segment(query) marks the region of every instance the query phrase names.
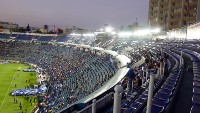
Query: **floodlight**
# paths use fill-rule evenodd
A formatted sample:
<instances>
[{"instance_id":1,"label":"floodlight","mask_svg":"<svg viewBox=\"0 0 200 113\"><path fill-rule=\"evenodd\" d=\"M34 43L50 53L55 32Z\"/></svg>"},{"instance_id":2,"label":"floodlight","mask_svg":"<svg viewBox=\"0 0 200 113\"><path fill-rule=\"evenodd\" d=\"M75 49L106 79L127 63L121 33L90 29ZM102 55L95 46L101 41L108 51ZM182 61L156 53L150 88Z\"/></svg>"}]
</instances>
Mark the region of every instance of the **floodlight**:
<instances>
[{"instance_id":1,"label":"floodlight","mask_svg":"<svg viewBox=\"0 0 200 113\"><path fill-rule=\"evenodd\" d=\"M134 32L133 35L138 36L142 36L150 34L150 30L148 29L144 29L146 30L139 30Z\"/></svg>"},{"instance_id":2,"label":"floodlight","mask_svg":"<svg viewBox=\"0 0 200 113\"><path fill-rule=\"evenodd\" d=\"M109 33L112 32L112 28L111 27L107 27L106 26L105 31Z\"/></svg>"},{"instance_id":3,"label":"floodlight","mask_svg":"<svg viewBox=\"0 0 200 113\"><path fill-rule=\"evenodd\" d=\"M161 31L160 28L156 28L150 31L153 33L159 33Z\"/></svg>"},{"instance_id":4,"label":"floodlight","mask_svg":"<svg viewBox=\"0 0 200 113\"><path fill-rule=\"evenodd\" d=\"M81 34L71 33L73 34L69 34L72 36L81 36Z\"/></svg>"},{"instance_id":5,"label":"floodlight","mask_svg":"<svg viewBox=\"0 0 200 113\"><path fill-rule=\"evenodd\" d=\"M90 33L92 34L89 33L87 34L83 34L83 36L85 36L92 37L96 35L94 34Z\"/></svg>"},{"instance_id":6,"label":"floodlight","mask_svg":"<svg viewBox=\"0 0 200 113\"><path fill-rule=\"evenodd\" d=\"M95 35L101 34L106 32L94 32Z\"/></svg>"},{"instance_id":7,"label":"floodlight","mask_svg":"<svg viewBox=\"0 0 200 113\"><path fill-rule=\"evenodd\" d=\"M119 32L118 35L120 37L128 37L133 35L133 33L131 32Z\"/></svg>"},{"instance_id":8,"label":"floodlight","mask_svg":"<svg viewBox=\"0 0 200 113\"><path fill-rule=\"evenodd\" d=\"M115 35L117 33L115 32L111 32L112 35Z\"/></svg>"}]
</instances>

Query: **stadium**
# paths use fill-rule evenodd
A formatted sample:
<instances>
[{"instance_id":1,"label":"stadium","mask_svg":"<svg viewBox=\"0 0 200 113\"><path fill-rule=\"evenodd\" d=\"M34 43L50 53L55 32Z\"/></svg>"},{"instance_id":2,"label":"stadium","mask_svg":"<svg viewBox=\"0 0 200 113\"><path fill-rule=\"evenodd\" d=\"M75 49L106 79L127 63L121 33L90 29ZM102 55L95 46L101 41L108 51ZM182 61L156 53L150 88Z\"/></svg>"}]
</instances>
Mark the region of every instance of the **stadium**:
<instances>
[{"instance_id":1,"label":"stadium","mask_svg":"<svg viewBox=\"0 0 200 113\"><path fill-rule=\"evenodd\" d=\"M200 23L197 23L183 28L171 30L166 32L160 32L149 36L145 35L144 37L149 37L139 41L128 38L111 38L97 43L95 36L74 35L42 36L35 34L22 34L18 33L8 34L4 33L0 34L0 43L1 75L9 75L11 82L4 76L1 83L4 88L1 92L1 95L5 95L2 100L1 112L13 112L6 109L6 104L13 104L14 98L14 104L10 110L17 111L22 110L35 113L96 113L141 113L149 110L153 113L171 113L175 110L177 112L182 110L188 110L185 112L195 113L199 112L199 56L199 39ZM3 85L5 80L9 81L8 84ZM126 32L124 36L131 37ZM124 54L119 52L124 50ZM187 90L184 94L182 90ZM134 49L125 49L133 47ZM107 50L108 46L111 49ZM184 105L179 105L183 103L184 101Z\"/></svg>"},{"instance_id":2,"label":"stadium","mask_svg":"<svg viewBox=\"0 0 200 113\"><path fill-rule=\"evenodd\" d=\"M107 1L98 1L91 0L75 2L69 1L56 2L49 1L43 4L44 1L36 2L37 0L28 2L24 0L24 2L3 0L0 2L6 6L1 5L0 16L0 20L12 21L16 19L22 25L29 23L27 27L22 27L15 23L11 22L0 21L0 113L200 113L200 0L149 0L148 6L141 5L143 1ZM148 25L140 26L138 22L144 21L143 18L138 20L136 15L142 16L146 7L149 7L148 18ZM109 24L99 27L100 23L109 22L116 25ZM30 25L38 26L45 23L44 27L31 27ZM137 21L130 25L134 17ZM97 30L89 29L93 27ZM73 26L75 25L82 26L80 27ZM70 23L74 25L68 26Z\"/></svg>"}]
</instances>

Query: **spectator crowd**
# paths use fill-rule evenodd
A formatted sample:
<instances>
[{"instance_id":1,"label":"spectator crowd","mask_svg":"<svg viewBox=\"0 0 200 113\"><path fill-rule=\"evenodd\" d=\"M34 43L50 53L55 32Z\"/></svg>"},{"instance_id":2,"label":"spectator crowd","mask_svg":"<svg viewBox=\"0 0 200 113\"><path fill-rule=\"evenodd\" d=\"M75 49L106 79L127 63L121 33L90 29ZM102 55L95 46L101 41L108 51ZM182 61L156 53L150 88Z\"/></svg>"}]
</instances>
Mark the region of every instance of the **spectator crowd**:
<instances>
[{"instance_id":1,"label":"spectator crowd","mask_svg":"<svg viewBox=\"0 0 200 113\"><path fill-rule=\"evenodd\" d=\"M81 99L92 93L103 85L112 77L113 77L117 69L117 68L110 60L110 56L106 55L99 55L94 52L82 50L80 48L76 48L62 45L40 44L33 43L13 42L0 42L0 59L7 60L14 60L26 63L27 62L32 64L36 64L39 67L45 70L45 71L49 77L48 85L48 90L44 97L41 101L38 106L39 108L39 112L54 112L64 107L68 106L76 101Z\"/></svg>"}]
</instances>

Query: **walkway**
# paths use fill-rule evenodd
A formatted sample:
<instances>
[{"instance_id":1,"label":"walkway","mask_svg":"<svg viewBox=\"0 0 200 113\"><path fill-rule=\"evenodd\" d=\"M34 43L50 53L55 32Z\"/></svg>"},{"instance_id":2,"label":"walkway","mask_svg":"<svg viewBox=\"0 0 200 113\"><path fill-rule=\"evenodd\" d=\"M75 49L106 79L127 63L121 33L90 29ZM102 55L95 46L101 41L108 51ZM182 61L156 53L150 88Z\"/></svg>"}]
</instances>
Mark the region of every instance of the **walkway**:
<instances>
[{"instance_id":1,"label":"walkway","mask_svg":"<svg viewBox=\"0 0 200 113\"><path fill-rule=\"evenodd\" d=\"M192 61L188 58L184 57L184 61L185 65L184 66L183 76L180 86L181 84L180 91L179 89L177 98L176 102L176 105L174 107L173 113L190 113L190 111L192 104L193 87L193 73L191 71L187 71L187 67L188 65L192 66Z\"/></svg>"}]
</instances>

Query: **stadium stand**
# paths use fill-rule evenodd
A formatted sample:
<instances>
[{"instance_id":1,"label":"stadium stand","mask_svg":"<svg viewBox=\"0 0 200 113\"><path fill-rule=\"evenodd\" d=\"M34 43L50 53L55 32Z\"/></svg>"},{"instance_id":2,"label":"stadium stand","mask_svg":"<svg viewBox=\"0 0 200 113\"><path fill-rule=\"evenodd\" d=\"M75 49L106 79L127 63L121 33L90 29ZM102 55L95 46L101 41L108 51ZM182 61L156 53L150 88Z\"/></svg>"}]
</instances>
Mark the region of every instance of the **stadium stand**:
<instances>
[{"instance_id":1,"label":"stadium stand","mask_svg":"<svg viewBox=\"0 0 200 113\"><path fill-rule=\"evenodd\" d=\"M38 40L41 36L34 36L33 38L34 40Z\"/></svg>"},{"instance_id":2,"label":"stadium stand","mask_svg":"<svg viewBox=\"0 0 200 113\"><path fill-rule=\"evenodd\" d=\"M135 41L132 39L113 39L96 41L97 40L93 37L58 36L57 42L65 42L62 44L57 43L51 44L26 43L20 42L28 36L19 35L15 37L19 41L7 42L0 41L0 59L7 60L13 60L35 64L44 69L49 76L48 86L48 90L45 96L42 96L38 108L35 112L47 112L70 113L74 112L83 113L90 113L96 109L96 113L112 113L116 107L113 102L115 97L113 96L117 93L121 94L121 102L119 108L119 112L126 113L145 113L148 109L152 113L174 113L178 112L183 113L196 113L200 112L200 102L199 98L200 92L199 86L200 79L199 75L200 71L200 50L199 39L193 39L190 37L194 37L195 31L191 32L192 27L188 26L187 28L178 29L178 30L167 31L165 40L151 40ZM54 38L50 36L34 36L30 40L35 38L38 42L49 42ZM156 79L153 83L153 92L152 99L148 96L151 91L149 87L152 75ZM113 92L115 85L121 85L124 90L121 90L122 92ZM123 65L121 64L123 58L130 58L131 62L126 61ZM185 37L181 38L177 35L169 35L175 33L182 33ZM145 62L137 66L135 66L144 56ZM124 75L119 77L118 76L121 69ZM0 34L0 37L5 37L9 35ZM116 77L118 77L117 83L113 82ZM105 50L102 48L108 48L112 50ZM124 53L127 57L120 55ZM151 100L150 106L147 102ZM130 77L129 73L134 73ZM101 92L97 96L97 92ZM187 36L190 39L186 39ZM103 47L99 48L95 46ZM112 82L113 84L109 86Z\"/></svg>"},{"instance_id":3,"label":"stadium stand","mask_svg":"<svg viewBox=\"0 0 200 113\"><path fill-rule=\"evenodd\" d=\"M12 35L10 36L15 38L19 35L17 34L11 34Z\"/></svg>"},{"instance_id":4,"label":"stadium stand","mask_svg":"<svg viewBox=\"0 0 200 113\"><path fill-rule=\"evenodd\" d=\"M4 44L10 49L6 49L3 47L0 49L6 54L1 56L1 59L4 59L5 55L7 60L13 59L17 61L28 62L39 66L46 70L46 71L50 77L49 90L49 94L47 95L51 98L44 98L43 103L45 103L45 106L39 106L41 112L51 111L55 112L63 107L67 106L80 99L88 95L98 89L108 81L112 77L113 77L116 72L117 67L116 67L115 63L111 63L108 56L106 54L102 56L89 52L83 51L78 48L76 49L69 47L46 45L28 43L16 42L5 42Z\"/></svg>"},{"instance_id":5,"label":"stadium stand","mask_svg":"<svg viewBox=\"0 0 200 113\"><path fill-rule=\"evenodd\" d=\"M10 35L8 34L0 34L0 40L5 40L10 38Z\"/></svg>"},{"instance_id":6,"label":"stadium stand","mask_svg":"<svg viewBox=\"0 0 200 113\"><path fill-rule=\"evenodd\" d=\"M68 36L70 37L68 41L67 39L67 43L80 44L84 45L88 45L92 46L96 45L95 42L96 38L95 37L83 36Z\"/></svg>"},{"instance_id":7,"label":"stadium stand","mask_svg":"<svg viewBox=\"0 0 200 113\"><path fill-rule=\"evenodd\" d=\"M48 42L52 40L53 40L53 36L40 36L37 40L37 42ZM35 37L34 39L36 39Z\"/></svg>"},{"instance_id":8,"label":"stadium stand","mask_svg":"<svg viewBox=\"0 0 200 113\"><path fill-rule=\"evenodd\" d=\"M69 40L69 37L64 35L65 36L60 36L56 37L59 38L55 41L58 42L65 42Z\"/></svg>"},{"instance_id":9,"label":"stadium stand","mask_svg":"<svg viewBox=\"0 0 200 113\"><path fill-rule=\"evenodd\" d=\"M84 52L78 49L74 49L67 47L48 45L32 44L26 43L26 44L19 42L8 42L4 43L10 47L9 51L5 49L1 49L5 52L3 53L7 53L7 59L13 59L24 62L29 62L37 65L45 69L50 77L49 89L48 98L43 98L42 105L43 106L39 106L39 111L44 112L50 111L55 112L64 107L69 105L93 92L107 82L115 73L118 67L113 64L108 56L99 56L95 54L88 52ZM133 102L140 102L142 105L146 101L143 95L147 98L147 90L141 87L137 94L133 94L127 99L125 95L122 105L122 107L129 107L135 103ZM143 73L141 67L137 69L138 73ZM63 78L65 75L67 78L67 83ZM138 61L138 58L134 57L134 61ZM77 66L74 67L75 64L81 66L76 69ZM85 83L87 84L82 86L79 85ZM67 70L63 68L61 67L67 67ZM72 75L76 75L78 77L73 77ZM70 92L69 94L63 93L65 92ZM29 47L24 49L24 46ZM123 112L125 112L131 109L128 109ZM22 54L15 54L17 53L24 53ZM145 101L138 101L142 99ZM145 54L142 51L141 54ZM66 62L60 62L64 60ZM80 74L83 76L81 78ZM112 108L109 110L112 111ZM156 60L156 56L155 57Z\"/></svg>"},{"instance_id":10,"label":"stadium stand","mask_svg":"<svg viewBox=\"0 0 200 113\"><path fill-rule=\"evenodd\" d=\"M20 41L31 41L33 37L32 35L18 35L15 40Z\"/></svg>"}]
</instances>

